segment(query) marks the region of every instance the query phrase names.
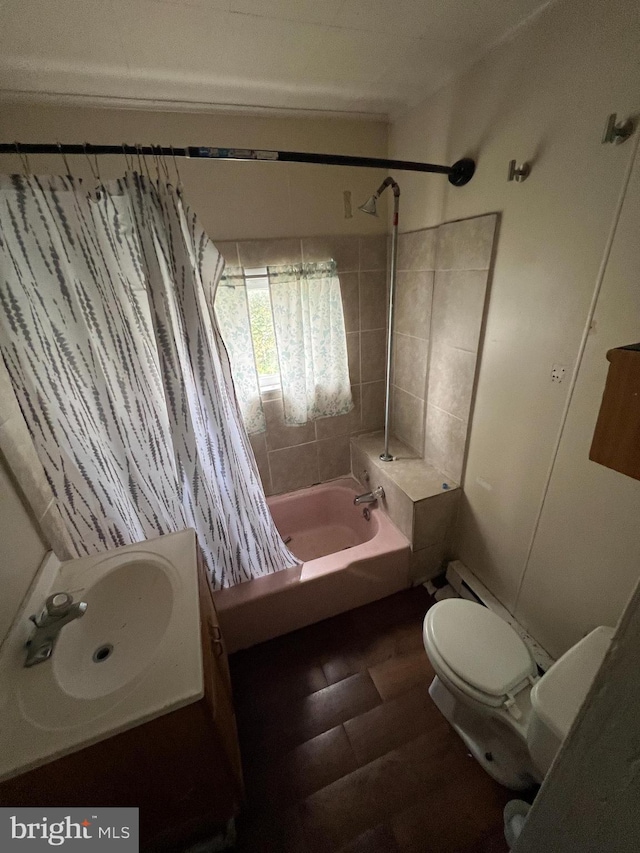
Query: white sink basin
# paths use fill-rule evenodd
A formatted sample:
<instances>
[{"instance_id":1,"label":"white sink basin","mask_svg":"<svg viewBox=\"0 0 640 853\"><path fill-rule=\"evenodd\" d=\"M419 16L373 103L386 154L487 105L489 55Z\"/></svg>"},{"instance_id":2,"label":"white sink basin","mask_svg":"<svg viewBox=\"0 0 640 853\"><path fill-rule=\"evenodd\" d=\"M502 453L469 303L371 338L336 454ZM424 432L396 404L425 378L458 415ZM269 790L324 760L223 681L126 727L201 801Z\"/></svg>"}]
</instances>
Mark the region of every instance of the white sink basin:
<instances>
[{"instance_id":1,"label":"white sink basin","mask_svg":"<svg viewBox=\"0 0 640 853\"><path fill-rule=\"evenodd\" d=\"M149 665L158 650L170 621L173 601L173 592L170 579L161 563L148 560L134 560L110 571L85 590L81 598L89 605L84 616L66 626L60 634L52 660L54 674L61 690L71 696L81 699L92 699L110 694L132 681Z\"/></svg>"},{"instance_id":2,"label":"white sink basin","mask_svg":"<svg viewBox=\"0 0 640 853\"><path fill-rule=\"evenodd\" d=\"M48 577L41 577L26 606L14 624L0 655L0 678L3 688L0 704L0 780L201 698L203 691L195 533L186 531L52 567ZM25 643L33 628L27 617L40 609L47 596L53 591L65 591L88 604L85 615L62 628L51 659L24 669Z\"/></svg>"}]
</instances>

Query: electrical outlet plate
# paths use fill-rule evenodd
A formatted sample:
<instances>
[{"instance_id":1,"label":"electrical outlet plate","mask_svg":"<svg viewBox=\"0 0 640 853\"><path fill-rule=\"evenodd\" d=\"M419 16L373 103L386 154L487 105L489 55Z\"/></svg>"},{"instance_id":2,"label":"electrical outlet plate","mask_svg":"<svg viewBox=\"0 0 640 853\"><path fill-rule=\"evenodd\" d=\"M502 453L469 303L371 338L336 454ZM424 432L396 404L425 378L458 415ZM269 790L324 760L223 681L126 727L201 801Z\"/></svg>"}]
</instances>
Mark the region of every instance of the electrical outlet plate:
<instances>
[{"instance_id":1,"label":"electrical outlet plate","mask_svg":"<svg viewBox=\"0 0 640 853\"><path fill-rule=\"evenodd\" d=\"M552 382L558 383L558 384L562 382L565 376L566 370L566 366L558 364L552 364L551 378Z\"/></svg>"}]
</instances>

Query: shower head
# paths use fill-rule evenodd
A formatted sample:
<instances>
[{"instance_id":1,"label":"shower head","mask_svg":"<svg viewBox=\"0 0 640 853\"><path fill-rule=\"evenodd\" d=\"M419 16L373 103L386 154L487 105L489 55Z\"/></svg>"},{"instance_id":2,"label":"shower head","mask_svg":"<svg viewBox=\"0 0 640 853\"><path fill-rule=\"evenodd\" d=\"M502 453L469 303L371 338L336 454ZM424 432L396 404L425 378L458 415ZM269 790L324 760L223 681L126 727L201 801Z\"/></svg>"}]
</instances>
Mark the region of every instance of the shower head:
<instances>
[{"instance_id":1,"label":"shower head","mask_svg":"<svg viewBox=\"0 0 640 853\"><path fill-rule=\"evenodd\" d=\"M392 186L394 195L396 199L396 204L400 194L400 190L398 185L391 177L387 177L383 182L378 189L364 204L360 205L358 209L367 214L378 217L377 208L377 201L380 196L388 186Z\"/></svg>"},{"instance_id":2,"label":"shower head","mask_svg":"<svg viewBox=\"0 0 640 853\"><path fill-rule=\"evenodd\" d=\"M376 217L378 216L377 209L377 200L379 196L375 192L364 204L360 205L358 209L365 213Z\"/></svg>"}]
</instances>

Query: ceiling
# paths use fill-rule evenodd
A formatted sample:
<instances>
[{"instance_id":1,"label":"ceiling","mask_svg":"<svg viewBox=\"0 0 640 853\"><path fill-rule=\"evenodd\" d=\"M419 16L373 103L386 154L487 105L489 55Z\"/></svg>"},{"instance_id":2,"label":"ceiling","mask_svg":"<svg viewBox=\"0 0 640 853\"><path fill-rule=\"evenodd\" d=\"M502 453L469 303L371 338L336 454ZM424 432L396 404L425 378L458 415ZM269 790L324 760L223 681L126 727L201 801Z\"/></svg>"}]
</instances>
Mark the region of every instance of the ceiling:
<instances>
[{"instance_id":1,"label":"ceiling","mask_svg":"<svg viewBox=\"0 0 640 853\"><path fill-rule=\"evenodd\" d=\"M219 105L247 108L341 112L380 118L396 114L415 104L475 60L546 4L538 0L275 0L0 0L0 91L20 97L27 93L119 105L163 102L178 107L210 108Z\"/></svg>"}]
</instances>

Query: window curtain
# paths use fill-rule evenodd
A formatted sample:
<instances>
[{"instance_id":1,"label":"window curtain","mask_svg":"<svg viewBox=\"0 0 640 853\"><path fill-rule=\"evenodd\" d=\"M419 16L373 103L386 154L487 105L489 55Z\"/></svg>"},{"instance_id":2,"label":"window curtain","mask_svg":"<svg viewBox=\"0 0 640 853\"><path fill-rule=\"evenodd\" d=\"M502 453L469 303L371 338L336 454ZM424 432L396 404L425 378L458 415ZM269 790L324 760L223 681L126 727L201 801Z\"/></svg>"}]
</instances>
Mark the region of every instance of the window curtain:
<instances>
[{"instance_id":1,"label":"window curtain","mask_svg":"<svg viewBox=\"0 0 640 853\"><path fill-rule=\"evenodd\" d=\"M246 429L249 434L264 432L266 428L265 418L262 405L251 332L246 288L242 268L227 268L219 283L215 299L215 311L219 327L222 332L232 367L235 390Z\"/></svg>"},{"instance_id":2,"label":"window curtain","mask_svg":"<svg viewBox=\"0 0 640 853\"><path fill-rule=\"evenodd\" d=\"M310 420L346 414L353 408L349 374L345 328L340 287L334 261L330 262L268 268L275 330L280 368L285 423L289 425L303 424Z\"/></svg>"},{"instance_id":3,"label":"window curtain","mask_svg":"<svg viewBox=\"0 0 640 853\"><path fill-rule=\"evenodd\" d=\"M194 526L213 587L226 587L294 565L297 561L283 544L270 515L234 391L228 357L215 320L213 301L223 266L219 254L176 190L132 173L90 194L73 178L0 176L0 349L34 443L70 535L80 554L95 552Z\"/></svg>"}]
</instances>

